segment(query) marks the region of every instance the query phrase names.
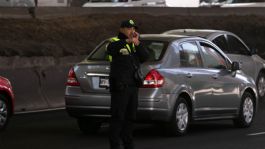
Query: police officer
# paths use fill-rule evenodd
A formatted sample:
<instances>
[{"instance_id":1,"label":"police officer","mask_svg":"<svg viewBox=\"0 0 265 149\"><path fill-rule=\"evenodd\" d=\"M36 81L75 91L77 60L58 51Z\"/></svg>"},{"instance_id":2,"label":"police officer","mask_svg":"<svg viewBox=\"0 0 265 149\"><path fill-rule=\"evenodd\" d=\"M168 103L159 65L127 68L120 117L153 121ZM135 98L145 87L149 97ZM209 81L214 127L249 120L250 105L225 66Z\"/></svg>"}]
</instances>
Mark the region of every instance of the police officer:
<instances>
[{"instance_id":1,"label":"police officer","mask_svg":"<svg viewBox=\"0 0 265 149\"><path fill-rule=\"evenodd\" d=\"M133 20L126 20L121 23L119 32L117 37L112 38L110 43L107 48L107 52L110 56L109 60L111 61L110 78L111 105L111 110L110 133L110 145L111 149L120 149L123 143L124 149L133 149L134 147L132 134L133 126L133 120L135 120L138 103L138 87L135 81L134 76L134 69L133 64L139 65L143 62L148 58L148 52L139 40L139 34L135 30L137 27Z\"/></svg>"}]
</instances>

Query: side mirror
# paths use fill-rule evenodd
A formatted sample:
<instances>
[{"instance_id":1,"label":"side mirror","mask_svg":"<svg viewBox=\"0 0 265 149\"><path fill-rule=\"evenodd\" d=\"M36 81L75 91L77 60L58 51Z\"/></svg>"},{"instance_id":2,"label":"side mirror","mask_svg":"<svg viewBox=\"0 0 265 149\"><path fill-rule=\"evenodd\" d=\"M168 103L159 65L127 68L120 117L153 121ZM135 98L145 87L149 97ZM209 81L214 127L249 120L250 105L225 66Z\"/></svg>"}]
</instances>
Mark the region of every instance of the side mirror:
<instances>
[{"instance_id":1,"label":"side mirror","mask_svg":"<svg viewBox=\"0 0 265 149\"><path fill-rule=\"evenodd\" d=\"M231 70L234 71L240 70L241 68L240 67L240 63L235 61L233 63L232 61L232 66Z\"/></svg>"}]
</instances>

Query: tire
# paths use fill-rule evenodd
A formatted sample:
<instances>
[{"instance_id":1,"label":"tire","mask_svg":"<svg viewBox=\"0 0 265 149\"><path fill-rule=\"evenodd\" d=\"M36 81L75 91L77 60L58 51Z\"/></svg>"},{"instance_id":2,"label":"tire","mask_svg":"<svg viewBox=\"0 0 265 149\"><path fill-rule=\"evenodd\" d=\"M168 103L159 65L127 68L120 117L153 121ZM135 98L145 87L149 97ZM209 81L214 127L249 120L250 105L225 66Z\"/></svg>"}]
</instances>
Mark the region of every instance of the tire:
<instances>
[{"instance_id":1,"label":"tire","mask_svg":"<svg viewBox=\"0 0 265 149\"><path fill-rule=\"evenodd\" d=\"M1 95L0 96L0 131L3 131L6 127L9 121L11 113L11 109L7 102L7 100L5 96Z\"/></svg>"},{"instance_id":2,"label":"tire","mask_svg":"<svg viewBox=\"0 0 265 149\"><path fill-rule=\"evenodd\" d=\"M176 102L174 110L172 116L171 121L169 122L167 126L168 130L167 130L169 135L177 136L181 136L186 134L190 124L191 115L191 111L190 108L187 103L186 99L183 97L179 97L177 101Z\"/></svg>"},{"instance_id":3,"label":"tire","mask_svg":"<svg viewBox=\"0 0 265 149\"><path fill-rule=\"evenodd\" d=\"M255 106L254 97L249 93L247 92L243 94L239 111L239 114L237 118L235 119L234 120L234 125L237 127L241 128L245 128L249 127L252 123L255 115L255 111L256 107Z\"/></svg>"},{"instance_id":4,"label":"tire","mask_svg":"<svg viewBox=\"0 0 265 149\"><path fill-rule=\"evenodd\" d=\"M259 98L259 99L263 99L265 96L265 73L264 72L260 72L256 81L257 87Z\"/></svg>"},{"instance_id":5,"label":"tire","mask_svg":"<svg viewBox=\"0 0 265 149\"><path fill-rule=\"evenodd\" d=\"M77 120L80 131L84 133L85 134L95 134L100 130L102 122L96 120L88 119L81 118Z\"/></svg>"}]
</instances>

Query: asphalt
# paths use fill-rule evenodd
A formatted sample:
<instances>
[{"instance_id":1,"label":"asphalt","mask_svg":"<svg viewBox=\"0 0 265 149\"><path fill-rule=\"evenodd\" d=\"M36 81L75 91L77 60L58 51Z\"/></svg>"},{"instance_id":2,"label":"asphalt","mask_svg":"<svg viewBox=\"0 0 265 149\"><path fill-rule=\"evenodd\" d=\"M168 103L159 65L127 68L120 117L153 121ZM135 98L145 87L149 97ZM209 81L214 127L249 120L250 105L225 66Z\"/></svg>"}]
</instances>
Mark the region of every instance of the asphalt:
<instances>
[{"instance_id":1,"label":"asphalt","mask_svg":"<svg viewBox=\"0 0 265 149\"><path fill-rule=\"evenodd\" d=\"M43 112L15 115L10 122L8 127L4 132L0 133L0 149L48 149L109 149L108 138L108 124L104 125L98 134L94 135L85 135L80 132L74 119L68 116L64 110L59 110L55 111ZM134 135L136 145L136 149L179 149L183 148L188 149L236 149L265 149L265 101L262 101L261 103L253 124L250 128L244 129L235 128L230 120L221 121L201 122L192 125L187 135L180 137L169 137L165 135L163 128L156 125L142 124L137 124Z\"/></svg>"}]
</instances>

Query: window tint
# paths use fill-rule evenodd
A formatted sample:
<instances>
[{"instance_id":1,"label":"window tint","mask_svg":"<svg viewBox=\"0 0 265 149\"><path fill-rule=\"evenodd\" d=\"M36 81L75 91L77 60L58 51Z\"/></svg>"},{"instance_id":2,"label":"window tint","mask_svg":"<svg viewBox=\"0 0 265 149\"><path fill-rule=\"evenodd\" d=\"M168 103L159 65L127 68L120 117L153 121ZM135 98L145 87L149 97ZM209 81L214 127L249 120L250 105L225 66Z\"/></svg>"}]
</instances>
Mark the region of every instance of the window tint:
<instances>
[{"instance_id":1,"label":"window tint","mask_svg":"<svg viewBox=\"0 0 265 149\"><path fill-rule=\"evenodd\" d=\"M179 50L180 58L180 63L181 67L200 67L202 66L202 62L198 47L197 48L197 44L194 42L187 42L180 45L180 52Z\"/></svg>"},{"instance_id":2,"label":"window tint","mask_svg":"<svg viewBox=\"0 0 265 149\"><path fill-rule=\"evenodd\" d=\"M228 42L230 50L229 50L231 54L239 54L246 55L250 55L250 53L247 49L240 41L240 39L239 41L236 37L229 35L226 37L228 38Z\"/></svg>"},{"instance_id":3,"label":"window tint","mask_svg":"<svg viewBox=\"0 0 265 149\"><path fill-rule=\"evenodd\" d=\"M204 43L200 43L200 44L203 54L204 59L204 63L205 67L210 68L222 69L226 69L227 68L226 61L217 51L215 48L208 44Z\"/></svg>"},{"instance_id":4,"label":"window tint","mask_svg":"<svg viewBox=\"0 0 265 149\"><path fill-rule=\"evenodd\" d=\"M220 35L222 36L219 36L212 41L214 43L225 53L230 53L228 50L228 45L224 35Z\"/></svg>"},{"instance_id":5,"label":"window tint","mask_svg":"<svg viewBox=\"0 0 265 149\"><path fill-rule=\"evenodd\" d=\"M160 60L163 56L167 48L168 44L167 42L158 41L148 40L144 40L140 42L146 47L146 48L149 52L149 59L146 61L156 61ZM109 41L106 41L97 47L97 48L88 58L88 60L98 60L102 61L107 60L107 54L106 54L108 43L109 45Z\"/></svg>"},{"instance_id":6,"label":"window tint","mask_svg":"<svg viewBox=\"0 0 265 149\"><path fill-rule=\"evenodd\" d=\"M100 45L98 47L88 58L88 60L107 60L106 57L107 59L107 55L106 53L107 47L109 43L109 41L106 41L104 42Z\"/></svg>"},{"instance_id":7,"label":"window tint","mask_svg":"<svg viewBox=\"0 0 265 149\"><path fill-rule=\"evenodd\" d=\"M148 61L156 61L161 59L165 50L166 50L168 43L159 41L142 41L143 45L146 47L149 52L149 57Z\"/></svg>"}]
</instances>

